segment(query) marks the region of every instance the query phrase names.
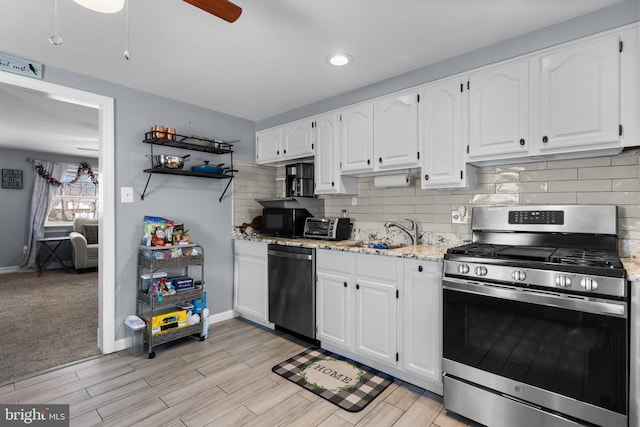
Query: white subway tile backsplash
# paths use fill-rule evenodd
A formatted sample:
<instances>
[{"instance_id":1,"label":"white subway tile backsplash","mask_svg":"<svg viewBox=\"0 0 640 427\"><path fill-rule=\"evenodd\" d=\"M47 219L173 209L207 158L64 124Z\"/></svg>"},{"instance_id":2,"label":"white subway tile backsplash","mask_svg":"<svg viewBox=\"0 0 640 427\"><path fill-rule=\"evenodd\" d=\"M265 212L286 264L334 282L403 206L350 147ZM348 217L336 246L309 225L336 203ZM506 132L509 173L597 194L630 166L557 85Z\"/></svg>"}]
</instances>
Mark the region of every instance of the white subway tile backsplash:
<instances>
[{"instance_id":1,"label":"white subway tile backsplash","mask_svg":"<svg viewBox=\"0 0 640 427\"><path fill-rule=\"evenodd\" d=\"M519 180L520 173L515 171L508 171L503 173L497 173L477 174L477 180L478 184L495 184L509 182L518 182Z\"/></svg>"},{"instance_id":2,"label":"white subway tile backsplash","mask_svg":"<svg viewBox=\"0 0 640 427\"><path fill-rule=\"evenodd\" d=\"M577 204L597 204L620 205L631 204L636 205L640 203L640 192L595 192L591 193L577 193Z\"/></svg>"},{"instance_id":3,"label":"white subway tile backsplash","mask_svg":"<svg viewBox=\"0 0 640 427\"><path fill-rule=\"evenodd\" d=\"M578 169L578 179L593 179L616 178L638 178L639 172L639 168L633 164L628 166L614 166L604 167L582 168Z\"/></svg>"},{"instance_id":4,"label":"white subway tile backsplash","mask_svg":"<svg viewBox=\"0 0 640 427\"><path fill-rule=\"evenodd\" d=\"M450 194L446 195L433 196L433 202L436 204L462 205L473 203L472 202L473 195L469 194L470 195L454 195Z\"/></svg>"},{"instance_id":5,"label":"white subway tile backsplash","mask_svg":"<svg viewBox=\"0 0 640 427\"><path fill-rule=\"evenodd\" d=\"M341 216L341 209L347 209L360 235L385 233L384 224L388 220L403 221L406 217L417 220L423 233L423 242L454 244L470 237L470 224L451 224L451 211L461 205L466 207L495 205L606 204L618 205L621 247L629 254L640 247L640 149L633 149L619 155L569 160L561 160L478 168L478 185L472 189L434 190L421 190L419 179L414 179L410 187L390 188L376 188L373 184L373 177L360 177L358 184L358 194L354 196L323 195L326 216ZM276 177L283 173L283 168L262 167L249 162L236 162L237 176L234 180L234 221L236 225L249 221L261 211L261 207L253 199L276 196ZM357 197L358 206L351 206L352 197Z\"/></svg>"},{"instance_id":6,"label":"white subway tile backsplash","mask_svg":"<svg viewBox=\"0 0 640 427\"><path fill-rule=\"evenodd\" d=\"M518 204L519 198L519 194L478 194L473 196L472 203L473 205L484 206L502 206L513 205Z\"/></svg>"},{"instance_id":7,"label":"white subway tile backsplash","mask_svg":"<svg viewBox=\"0 0 640 427\"><path fill-rule=\"evenodd\" d=\"M495 190L496 193L529 193L534 192L538 193L543 192L547 192L549 183L544 182L514 183L509 183L497 184Z\"/></svg>"},{"instance_id":8,"label":"white subway tile backsplash","mask_svg":"<svg viewBox=\"0 0 640 427\"><path fill-rule=\"evenodd\" d=\"M548 183L548 192L581 192L604 191L612 191L612 184L611 180L572 180L570 181L553 181Z\"/></svg>"},{"instance_id":9,"label":"white subway tile backsplash","mask_svg":"<svg viewBox=\"0 0 640 427\"><path fill-rule=\"evenodd\" d=\"M525 171L520 174L519 182L547 181L570 180L574 180L578 178L578 170L575 168L571 168L567 169L542 170L536 171Z\"/></svg>"},{"instance_id":10,"label":"white subway tile backsplash","mask_svg":"<svg viewBox=\"0 0 640 427\"><path fill-rule=\"evenodd\" d=\"M608 166L611 164L611 157L594 157L592 158L586 158L566 160L559 160L551 161L547 162L547 170L556 169L579 168L589 167Z\"/></svg>"},{"instance_id":11,"label":"white subway tile backsplash","mask_svg":"<svg viewBox=\"0 0 640 427\"><path fill-rule=\"evenodd\" d=\"M576 193L524 193L520 195L520 205L533 205L538 204L542 205L557 204L564 205L568 204L571 205L577 203L576 198Z\"/></svg>"},{"instance_id":12,"label":"white subway tile backsplash","mask_svg":"<svg viewBox=\"0 0 640 427\"><path fill-rule=\"evenodd\" d=\"M500 174L507 173L519 173L524 171L541 170L547 169L547 162L533 162L531 163L526 163L517 165L499 166L494 167L496 173Z\"/></svg>"}]
</instances>

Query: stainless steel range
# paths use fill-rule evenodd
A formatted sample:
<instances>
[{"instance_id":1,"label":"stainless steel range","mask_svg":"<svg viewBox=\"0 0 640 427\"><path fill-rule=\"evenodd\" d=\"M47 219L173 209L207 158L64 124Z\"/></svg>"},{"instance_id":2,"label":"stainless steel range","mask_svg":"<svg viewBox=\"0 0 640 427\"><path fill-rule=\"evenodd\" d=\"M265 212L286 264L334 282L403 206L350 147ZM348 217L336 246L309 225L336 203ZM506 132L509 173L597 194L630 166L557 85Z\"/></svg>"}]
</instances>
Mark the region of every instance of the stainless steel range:
<instances>
[{"instance_id":1,"label":"stainless steel range","mask_svg":"<svg viewBox=\"0 0 640 427\"><path fill-rule=\"evenodd\" d=\"M617 251L617 206L524 206L513 207L474 208L472 215L473 243L451 249L445 254L443 288L443 345L444 405L449 410L489 426L628 426L629 354L629 284Z\"/></svg>"}]
</instances>

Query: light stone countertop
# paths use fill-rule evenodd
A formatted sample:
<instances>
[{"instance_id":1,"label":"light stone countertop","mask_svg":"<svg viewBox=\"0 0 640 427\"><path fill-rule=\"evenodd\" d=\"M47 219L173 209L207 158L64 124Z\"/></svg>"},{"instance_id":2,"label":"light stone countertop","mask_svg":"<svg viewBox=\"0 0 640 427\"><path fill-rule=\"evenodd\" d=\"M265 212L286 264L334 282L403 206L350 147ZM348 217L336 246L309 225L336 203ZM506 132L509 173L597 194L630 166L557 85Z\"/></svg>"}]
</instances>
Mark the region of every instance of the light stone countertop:
<instances>
[{"instance_id":1,"label":"light stone countertop","mask_svg":"<svg viewBox=\"0 0 640 427\"><path fill-rule=\"evenodd\" d=\"M283 238L267 236L250 236L239 234L234 234L233 239L240 240L253 241L267 243L276 243L281 245L333 250L356 253L368 254L372 254L430 261L441 262L448 248L447 246L437 245L411 245L399 248L391 249L380 249L361 247L357 246L360 242L351 240L335 241L330 241L301 238Z\"/></svg>"},{"instance_id":2,"label":"light stone countertop","mask_svg":"<svg viewBox=\"0 0 640 427\"><path fill-rule=\"evenodd\" d=\"M640 281L640 259L635 257L631 258L622 258L621 260L626 271L628 280L633 281Z\"/></svg>"},{"instance_id":3,"label":"light stone countertop","mask_svg":"<svg viewBox=\"0 0 640 427\"><path fill-rule=\"evenodd\" d=\"M441 262L449 246L424 244L418 245L411 245L394 249L379 249L360 247L357 246L358 242L353 240L333 241L329 241L298 238L282 238L266 236L250 236L240 233L233 233L233 239L270 243L276 243L291 246L306 247L318 249L325 249L342 251L355 253L372 254L422 260ZM640 258L622 258L621 260L627 273L627 278L631 281L640 281Z\"/></svg>"}]
</instances>

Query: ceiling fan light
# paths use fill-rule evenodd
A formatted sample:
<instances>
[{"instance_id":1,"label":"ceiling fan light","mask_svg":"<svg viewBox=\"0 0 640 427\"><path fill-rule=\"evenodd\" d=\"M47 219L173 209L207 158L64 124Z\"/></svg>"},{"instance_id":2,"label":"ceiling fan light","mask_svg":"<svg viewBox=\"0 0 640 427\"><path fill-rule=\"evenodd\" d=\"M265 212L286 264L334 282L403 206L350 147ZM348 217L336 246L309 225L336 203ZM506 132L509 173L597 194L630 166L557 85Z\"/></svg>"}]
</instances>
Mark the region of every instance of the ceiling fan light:
<instances>
[{"instance_id":1,"label":"ceiling fan light","mask_svg":"<svg viewBox=\"0 0 640 427\"><path fill-rule=\"evenodd\" d=\"M73 0L78 4L84 7L97 12L104 13L116 13L120 11L124 6L125 0Z\"/></svg>"},{"instance_id":2,"label":"ceiling fan light","mask_svg":"<svg viewBox=\"0 0 640 427\"><path fill-rule=\"evenodd\" d=\"M344 66L348 64L352 61L352 57L348 54L344 53L336 53L329 55L327 58L327 62L332 65L335 66Z\"/></svg>"}]
</instances>

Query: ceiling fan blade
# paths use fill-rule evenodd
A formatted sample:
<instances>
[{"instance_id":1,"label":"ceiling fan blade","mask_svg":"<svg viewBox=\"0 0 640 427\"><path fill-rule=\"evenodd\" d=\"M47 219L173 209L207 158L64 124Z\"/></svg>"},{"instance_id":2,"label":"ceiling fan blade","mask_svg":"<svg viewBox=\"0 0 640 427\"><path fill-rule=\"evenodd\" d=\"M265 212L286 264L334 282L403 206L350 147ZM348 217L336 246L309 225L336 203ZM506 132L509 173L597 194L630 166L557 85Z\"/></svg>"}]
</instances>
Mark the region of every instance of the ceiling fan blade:
<instances>
[{"instance_id":1,"label":"ceiling fan blade","mask_svg":"<svg viewBox=\"0 0 640 427\"><path fill-rule=\"evenodd\" d=\"M235 22L242 13L242 8L227 0L183 0L192 5L216 16L228 22Z\"/></svg>"}]
</instances>

